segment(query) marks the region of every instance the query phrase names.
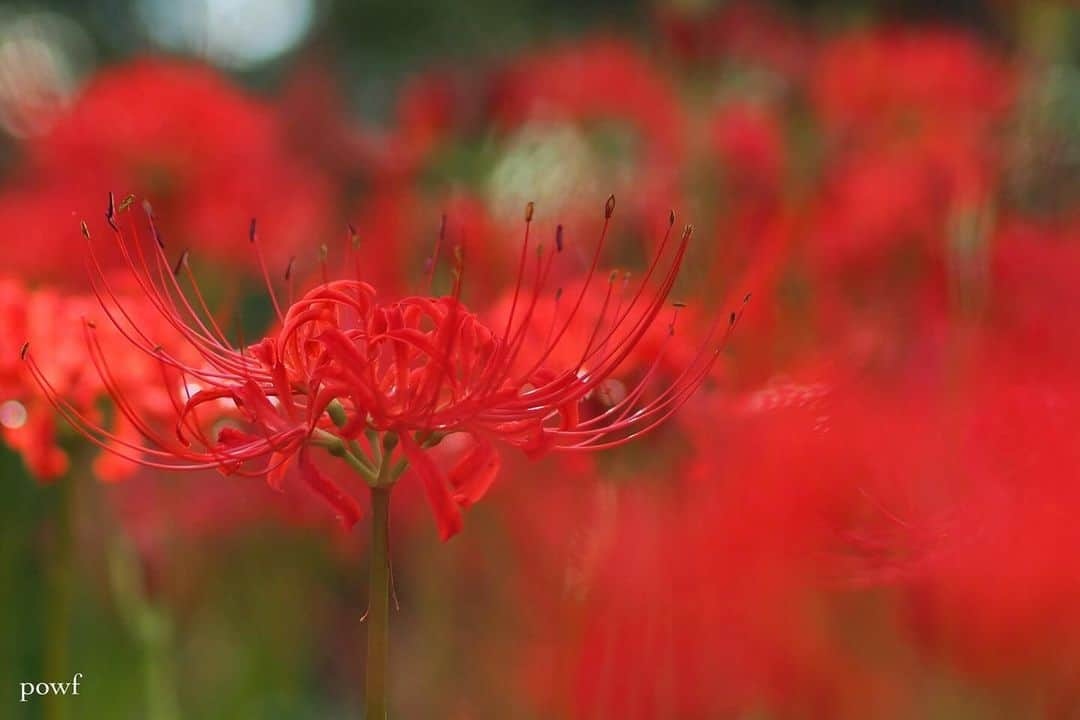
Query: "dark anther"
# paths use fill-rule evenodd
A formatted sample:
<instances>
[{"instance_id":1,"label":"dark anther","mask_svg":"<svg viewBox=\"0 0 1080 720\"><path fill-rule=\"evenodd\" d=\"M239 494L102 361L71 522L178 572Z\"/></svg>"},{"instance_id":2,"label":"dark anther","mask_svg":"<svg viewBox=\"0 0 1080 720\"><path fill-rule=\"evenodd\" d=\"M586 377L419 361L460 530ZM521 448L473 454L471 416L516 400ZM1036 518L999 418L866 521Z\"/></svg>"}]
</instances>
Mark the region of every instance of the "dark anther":
<instances>
[{"instance_id":1,"label":"dark anther","mask_svg":"<svg viewBox=\"0 0 1080 720\"><path fill-rule=\"evenodd\" d=\"M563 225L559 224L556 229L555 240L556 244L556 248L558 252L562 252L563 248Z\"/></svg>"},{"instance_id":2,"label":"dark anther","mask_svg":"<svg viewBox=\"0 0 1080 720\"><path fill-rule=\"evenodd\" d=\"M729 324L733 326L735 324L736 320L736 313L732 312L731 311L729 318Z\"/></svg>"},{"instance_id":3,"label":"dark anther","mask_svg":"<svg viewBox=\"0 0 1080 720\"><path fill-rule=\"evenodd\" d=\"M181 254L173 268L174 277L178 275L183 267L187 266L189 257L189 251L185 249Z\"/></svg>"},{"instance_id":4,"label":"dark anther","mask_svg":"<svg viewBox=\"0 0 1080 720\"><path fill-rule=\"evenodd\" d=\"M27 354L29 350L30 345L29 340L22 345L20 352L20 359L25 360Z\"/></svg>"},{"instance_id":5,"label":"dark anther","mask_svg":"<svg viewBox=\"0 0 1080 720\"><path fill-rule=\"evenodd\" d=\"M533 218L534 212L534 202L530 201L526 204L525 215L525 222L531 222Z\"/></svg>"},{"instance_id":6,"label":"dark anther","mask_svg":"<svg viewBox=\"0 0 1080 720\"><path fill-rule=\"evenodd\" d=\"M673 226L674 223L676 218L675 213L676 212L672 209L673 210L669 210L669 226Z\"/></svg>"},{"instance_id":7,"label":"dark anther","mask_svg":"<svg viewBox=\"0 0 1080 720\"><path fill-rule=\"evenodd\" d=\"M105 217L108 223L114 230L119 231L119 229L115 222L115 207L114 194L110 191L108 194L108 202Z\"/></svg>"},{"instance_id":8,"label":"dark anther","mask_svg":"<svg viewBox=\"0 0 1080 720\"><path fill-rule=\"evenodd\" d=\"M291 277L291 276L296 258L295 256L291 256L286 269L284 275L285 280L288 281Z\"/></svg>"},{"instance_id":9,"label":"dark anther","mask_svg":"<svg viewBox=\"0 0 1080 720\"><path fill-rule=\"evenodd\" d=\"M129 194L122 199L118 207L118 211L121 212L125 211L131 207L134 203L136 198L134 194Z\"/></svg>"},{"instance_id":10,"label":"dark anther","mask_svg":"<svg viewBox=\"0 0 1080 720\"><path fill-rule=\"evenodd\" d=\"M747 303L750 301L752 294L748 292L744 297L743 303Z\"/></svg>"},{"instance_id":11,"label":"dark anther","mask_svg":"<svg viewBox=\"0 0 1080 720\"><path fill-rule=\"evenodd\" d=\"M80 226L81 232L86 240L90 240L91 238L90 232L87 225L85 221L81 221Z\"/></svg>"},{"instance_id":12,"label":"dark anther","mask_svg":"<svg viewBox=\"0 0 1080 720\"><path fill-rule=\"evenodd\" d=\"M605 218L610 219L613 214L615 206L615 197L612 193L608 198L605 205Z\"/></svg>"},{"instance_id":13,"label":"dark anther","mask_svg":"<svg viewBox=\"0 0 1080 720\"><path fill-rule=\"evenodd\" d=\"M673 302L673 307L680 309L684 308L688 305L684 302Z\"/></svg>"},{"instance_id":14,"label":"dark anther","mask_svg":"<svg viewBox=\"0 0 1080 720\"><path fill-rule=\"evenodd\" d=\"M249 228L249 242L254 243L256 239L256 218L253 217L250 221Z\"/></svg>"}]
</instances>

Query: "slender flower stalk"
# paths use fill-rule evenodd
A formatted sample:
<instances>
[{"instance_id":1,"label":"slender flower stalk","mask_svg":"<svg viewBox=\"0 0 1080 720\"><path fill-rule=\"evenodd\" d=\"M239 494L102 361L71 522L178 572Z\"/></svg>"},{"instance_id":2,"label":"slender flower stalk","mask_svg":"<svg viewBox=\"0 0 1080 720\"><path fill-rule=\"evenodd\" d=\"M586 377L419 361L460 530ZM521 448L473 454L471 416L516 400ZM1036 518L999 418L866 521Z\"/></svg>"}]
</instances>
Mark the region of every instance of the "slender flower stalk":
<instances>
[{"instance_id":1,"label":"slender flower stalk","mask_svg":"<svg viewBox=\"0 0 1080 720\"><path fill-rule=\"evenodd\" d=\"M389 642L389 617L391 576L389 550L389 509L391 489L390 485L371 489L372 530L371 535L369 585L369 602L366 620L368 624L367 651L366 707L365 718L369 720L383 720L387 717Z\"/></svg>"},{"instance_id":2,"label":"slender flower stalk","mask_svg":"<svg viewBox=\"0 0 1080 720\"><path fill-rule=\"evenodd\" d=\"M370 487L373 515L368 683L369 718L385 717L389 569L387 524L390 490L408 467L422 482L443 541L462 529L462 511L483 497L499 472L498 443L517 448L533 458L552 450L591 451L620 446L662 424L704 381L743 310L715 319L698 349L676 376L658 389L663 346L620 399L589 415L584 405L624 364L661 317L690 243L692 227L673 237L674 214L651 262L635 285L618 272L609 274L599 314L587 320L582 311L589 288L603 276L600 263L615 205L614 196L604 205L604 225L582 280L565 299L561 288L551 288L552 269L565 244L561 227L550 244L532 245L533 203L526 207L524 237L509 309L498 324L486 323L460 300L466 264L461 247L447 249L442 235L430 260L431 276L445 251L453 282L449 295L416 295L388 301L360 277L330 279L324 249L322 281L293 300L292 264L286 272L290 300L284 304L275 292L253 220L249 238L261 267L278 322L274 330L253 345L234 346L214 320L191 271L187 252L172 262L147 210L154 242L141 242L128 200L118 210L110 196L106 214L115 247L132 282L175 335L168 342L148 336L114 290L86 228L93 291L107 317L125 338L160 366L163 389L176 410L171 432L143 418L123 393L91 321L82 323L91 358L120 415L143 435L146 443L134 442L85 415L56 391L27 346L21 355L55 409L93 443L142 465L168 470L215 468L227 475L265 476L272 487L280 489L291 466L349 528L363 515L349 480L327 477L312 451L320 449L341 460ZM451 433L465 436L467 450L445 474L428 451ZM674 337L679 304L668 322L667 341ZM537 313L538 306L554 297L555 312ZM586 336L568 330L592 322Z\"/></svg>"}]
</instances>

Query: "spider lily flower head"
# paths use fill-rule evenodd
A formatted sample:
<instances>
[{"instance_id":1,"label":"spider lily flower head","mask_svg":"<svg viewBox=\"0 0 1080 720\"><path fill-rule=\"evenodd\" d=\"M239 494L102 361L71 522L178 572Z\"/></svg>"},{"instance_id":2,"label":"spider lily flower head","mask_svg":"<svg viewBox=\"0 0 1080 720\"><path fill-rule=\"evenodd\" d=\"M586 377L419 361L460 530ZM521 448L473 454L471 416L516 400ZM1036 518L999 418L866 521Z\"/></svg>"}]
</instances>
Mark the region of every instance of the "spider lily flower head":
<instances>
[{"instance_id":1,"label":"spider lily flower head","mask_svg":"<svg viewBox=\"0 0 1080 720\"><path fill-rule=\"evenodd\" d=\"M440 238L429 264L427 293L388 300L360 277L330 279L324 250L322 281L292 300L292 267L286 273L290 286L288 303L280 302L261 254L254 220L249 235L262 267L279 322L273 331L252 346L232 346L208 312L184 253L174 267L161 242L144 249L134 223L123 223L110 203L109 217L116 245L149 301L201 359L184 363L131 325L100 272L94 288L109 316L135 345L183 380L173 433L159 432L137 417L129 418L150 442L150 446L116 442L107 429L78 414L53 390L30 352L25 356L50 400L90 438L142 464L165 468L216 468L228 474L265 475L272 486L280 487L287 468L296 463L310 487L330 503L347 526L361 517L361 507L345 485L329 478L312 460L313 447L344 460L373 487L392 485L409 468L422 480L444 541L462 528L462 510L483 497L501 466L496 444L518 448L533 458L551 450L586 451L619 446L659 425L676 411L703 382L742 311L717 319L697 352L660 392L647 392L664 353L660 349L639 383L597 414L582 414L582 402L625 362L656 322L664 323L673 338L677 308L669 315L668 299L693 232L688 227L677 240L672 234L674 214L656 255L635 286L609 274L604 301L585 340L569 356L563 342L581 334L567 331L578 320L589 287L606 276L598 267L614 208L613 196L604 206L604 227L583 280L571 295L549 285L552 266L562 254L564 238L536 246L529 234L534 206L526 209L524 240L509 309L499 324L487 324L459 299L467 265L461 248L450 250L452 287L448 295L429 292L446 238ZM427 451L449 434L465 434L467 450L445 474ZM544 314L546 343L530 342L540 300L550 294L563 310ZM114 373L99 354L97 367L105 378ZM118 410L128 415L123 395L115 394ZM214 433L207 430L212 421L229 423ZM192 288L191 298L181 290L181 275Z\"/></svg>"}]
</instances>

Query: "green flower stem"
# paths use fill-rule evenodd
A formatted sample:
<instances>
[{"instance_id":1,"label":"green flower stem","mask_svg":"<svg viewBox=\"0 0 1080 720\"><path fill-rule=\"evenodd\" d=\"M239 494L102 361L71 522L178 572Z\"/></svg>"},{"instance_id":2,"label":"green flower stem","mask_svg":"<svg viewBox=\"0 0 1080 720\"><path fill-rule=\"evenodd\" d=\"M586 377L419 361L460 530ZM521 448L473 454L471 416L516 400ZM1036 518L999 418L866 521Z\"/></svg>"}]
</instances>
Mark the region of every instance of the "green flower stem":
<instances>
[{"instance_id":1,"label":"green flower stem","mask_svg":"<svg viewBox=\"0 0 1080 720\"><path fill-rule=\"evenodd\" d=\"M372 526L369 578L369 601L366 621L368 626L365 710L365 720L387 720L389 641L390 575L389 540L389 517L390 485L378 485L371 488ZM383 462L384 469L390 464Z\"/></svg>"},{"instance_id":2,"label":"green flower stem","mask_svg":"<svg viewBox=\"0 0 1080 720\"><path fill-rule=\"evenodd\" d=\"M175 684L174 649L174 631L169 613L162 607L152 602L147 596L138 558L127 537L118 530L110 540L108 548L108 560L112 593L121 615L138 645L142 658L146 716L147 720L177 720L180 716L178 697Z\"/></svg>"},{"instance_id":3,"label":"green flower stem","mask_svg":"<svg viewBox=\"0 0 1080 720\"><path fill-rule=\"evenodd\" d=\"M69 677L69 655L72 584L72 511L75 477L69 474L58 479L54 486L57 496L52 542L50 549L47 575L48 591L44 655L44 677L51 681L61 681ZM67 715L68 697L48 693L42 700L45 720L63 720Z\"/></svg>"}]
</instances>

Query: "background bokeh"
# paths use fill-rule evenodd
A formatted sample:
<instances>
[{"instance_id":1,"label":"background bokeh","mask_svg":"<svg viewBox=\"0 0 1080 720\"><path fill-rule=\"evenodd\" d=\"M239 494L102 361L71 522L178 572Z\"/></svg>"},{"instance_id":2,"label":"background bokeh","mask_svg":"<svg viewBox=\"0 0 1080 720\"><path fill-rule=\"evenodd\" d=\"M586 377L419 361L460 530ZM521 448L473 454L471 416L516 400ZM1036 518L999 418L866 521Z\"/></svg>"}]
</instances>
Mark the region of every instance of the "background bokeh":
<instances>
[{"instance_id":1,"label":"background bokeh","mask_svg":"<svg viewBox=\"0 0 1080 720\"><path fill-rule=\"evenodd\" d=\"M190 264L233 337L258 337L273 317L246 234L255 215L276 285L285 273L309 281L355 237L359 272L389 297L420 288L443 213L449 239L466 255L465 301L496 316L513 282L525 203L535 201L539 236L566 225L569 288L586 265L609 192L619 203L605 264L640 271L661 237L671 208L696 231L674 299L689 302L659 373L674 377L714 318L755 296L705 388L667 425L642 441L604 454L526 459L506 453L498 480L453 540L441 544L415 479L406 473L394 495L393 707L398 718L1069 718L1080 714L1080 458L1076 441L1080 418L1080 15L1069 1L843 2L436 0L108 0L0 5L0 569L0 718L358 718L362 696L367 521L345 533L324 505L292 486L277 494L259 479L139 471L103 457L55 418L17 360L26 339L81 406L111 417L82 350L81 316L94 313L79 222L104 237L107 192L148 201L171 254L190 248ZM83 672L80 697L18 702L19 682L65 680ZM110 344L133 389L152 371ZM604 392L619 393L648 362L636 356Z\"/></svg>"}]
</instances>

